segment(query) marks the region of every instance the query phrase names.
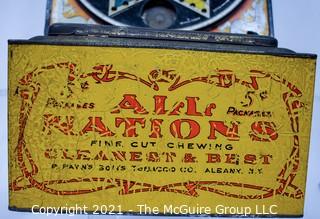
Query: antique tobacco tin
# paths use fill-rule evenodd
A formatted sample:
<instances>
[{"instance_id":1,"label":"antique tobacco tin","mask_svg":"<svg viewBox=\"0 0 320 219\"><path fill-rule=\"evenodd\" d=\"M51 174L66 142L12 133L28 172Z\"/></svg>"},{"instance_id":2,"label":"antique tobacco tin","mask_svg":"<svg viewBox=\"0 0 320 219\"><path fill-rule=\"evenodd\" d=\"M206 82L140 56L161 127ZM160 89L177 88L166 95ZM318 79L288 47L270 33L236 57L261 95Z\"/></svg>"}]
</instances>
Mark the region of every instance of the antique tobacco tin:
<instances>
[{"instance_id":1,"label":"antique tobacco tin","mask_svg":"<svg viewBox=\"0 0 320 219\"><path fill-rule=\"evenodd\" d=\"M86 211L79 213L172 215L277 216L299 217L303 215L315 71L316 55L300 54L287 49L277 48L277 41L273 38L255 35L219 34L204 32L162 31L122 27L55 24L51 27L49 36L41 36L26 40L9 40L9 209L20 211L35 211L50 207L66 213L73 207L86 207Z\"/></svg>"}]
</instances>

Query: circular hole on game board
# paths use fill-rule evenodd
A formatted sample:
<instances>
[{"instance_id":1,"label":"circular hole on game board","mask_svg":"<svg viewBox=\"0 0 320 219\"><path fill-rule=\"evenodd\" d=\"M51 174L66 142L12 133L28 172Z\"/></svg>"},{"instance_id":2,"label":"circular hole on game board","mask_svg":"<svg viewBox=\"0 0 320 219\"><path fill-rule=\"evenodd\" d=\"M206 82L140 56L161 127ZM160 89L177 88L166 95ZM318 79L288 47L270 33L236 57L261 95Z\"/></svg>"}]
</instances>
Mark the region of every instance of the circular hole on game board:
<instances>
[{"instance_id":1,"label":"circular hole on game board","mask_svg":"<svg viewBox=\"0 0 320 219\"><path fill-rule=\"evenodd\" d=\"M176 11L174 7L170 2L163 0L154 0L150 1L144 6L142 15L144 23L148 26L155 29L167 29L172 26L175 22L177 18L176 13Z\"/></svg>"}]
</instances>

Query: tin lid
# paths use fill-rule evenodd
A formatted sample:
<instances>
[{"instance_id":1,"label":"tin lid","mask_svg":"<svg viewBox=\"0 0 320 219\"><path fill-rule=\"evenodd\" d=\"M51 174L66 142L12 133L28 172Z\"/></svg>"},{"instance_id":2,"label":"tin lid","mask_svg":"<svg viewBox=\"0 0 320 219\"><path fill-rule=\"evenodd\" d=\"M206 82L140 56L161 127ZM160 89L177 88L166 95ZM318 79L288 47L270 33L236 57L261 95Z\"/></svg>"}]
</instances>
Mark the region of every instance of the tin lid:
<instances>
[{"instance_id":1,"label":"tin lid","mask_svg":"<svg viewBox=\"0 0 320 219\"><path fill-rule=\"evenodd\" d=\"M272 37L258 35L254 33L242 34L218 33L198 31L167 30L160 30L144 28L121 27L106 25L70 24L57 23L50 26L48 33L49 36L93 36L98 37L113 38L117 37L126 38L147 39L180 41L185 42L199 42L210 43L253 46L272 47L277 47L278 43L276 39Z\"/></svg>"},{"instance_id":2,"label":"tin lid","mask_svg":"<svg viewBox=\"0 0 320 219\"><path fill-rule=\"evenodd\" d=\"M260 36L254 33L244 34L215 33L196 31L166 30L160 30L140 28L94 25L80 24L55 24L50 27L49 36L35 36L28 40L9 40L8 44L25 44L48 45L88 46L109 47L140 48L152 48L167 49L188 50L218 52L226 52L246 54L258 54L280 56L286 57L317 58L314 54L297 53L291 50L277 47L277 39L266 36Z\"/></svg>"}]
</instances>

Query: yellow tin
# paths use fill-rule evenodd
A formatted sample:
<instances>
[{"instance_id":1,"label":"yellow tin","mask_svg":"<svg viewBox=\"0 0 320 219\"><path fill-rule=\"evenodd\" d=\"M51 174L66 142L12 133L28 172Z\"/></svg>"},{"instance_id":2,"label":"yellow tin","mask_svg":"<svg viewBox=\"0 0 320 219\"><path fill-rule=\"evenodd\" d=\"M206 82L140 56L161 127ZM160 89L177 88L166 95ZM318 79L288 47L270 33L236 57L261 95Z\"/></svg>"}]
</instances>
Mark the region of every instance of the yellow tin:
<instances>
[{"instance_id":1,"label":"yellow tin","mask_svg":"<svg viewBox=\"0 0 320 219\"><path fill-rule=\"evenodd\" d=\"M26 41L9 41L9 173L10 209L38 212L44 208L56 209L60 212L70 213L70 208L78 206L85 209L84 213L118 213L164 215L218 215L299 216L303 215L316 59L314 55L300 54L270 46L232 45L225 43L209 43L205 41L144 39L132 38L129 33L128 37L70 36L39 37Z\"/></svg>"}]
</instances>

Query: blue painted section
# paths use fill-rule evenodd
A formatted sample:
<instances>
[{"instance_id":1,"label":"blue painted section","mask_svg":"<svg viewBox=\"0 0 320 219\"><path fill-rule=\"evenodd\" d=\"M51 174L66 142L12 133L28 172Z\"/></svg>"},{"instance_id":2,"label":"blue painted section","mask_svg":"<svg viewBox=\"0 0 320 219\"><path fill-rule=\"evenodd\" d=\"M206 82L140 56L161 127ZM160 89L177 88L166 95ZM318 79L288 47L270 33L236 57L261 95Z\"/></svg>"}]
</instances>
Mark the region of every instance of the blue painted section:
<instances>
[{"instance_id":1,"label":"blue painted section","mask_svg":"<svg viewBox=\"0 0 320 219\"><path fill-rule=\"evenodd\" d=\"M117 7L122 6L125 1L129 2L131 0L115 0L115 7Z\"/></svg>"}]
</instances>

